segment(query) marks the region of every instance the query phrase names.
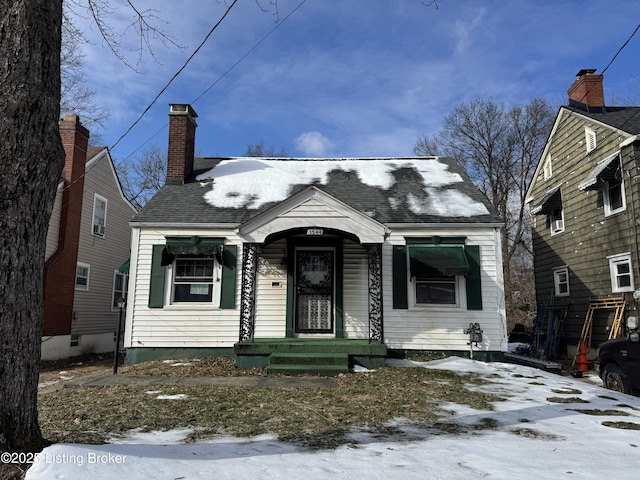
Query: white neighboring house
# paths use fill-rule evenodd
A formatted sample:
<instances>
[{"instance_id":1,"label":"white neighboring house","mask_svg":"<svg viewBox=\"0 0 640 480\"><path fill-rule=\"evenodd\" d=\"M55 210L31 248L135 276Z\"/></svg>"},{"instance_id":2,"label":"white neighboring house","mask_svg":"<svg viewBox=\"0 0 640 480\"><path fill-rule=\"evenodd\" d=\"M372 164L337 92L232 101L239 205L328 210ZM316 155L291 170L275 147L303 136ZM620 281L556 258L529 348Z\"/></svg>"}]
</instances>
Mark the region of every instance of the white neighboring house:
<instances>
[{"instance_id":1,"label":"white neighboring house","mask_svg":"<svg viewBox=\"0 0 640 480\"><path fill-rule=\"evenodd\" d=\"M239 367L263 366L275 363L274 353L305 355L300 346L314 345L319 354L338 351L348 354L349 362L375 366L385 356L437 351L461 354L469 353L469 323L479 323L484 335L473 355L488 359L501 358L507 347L500 232L502 221L453 159L432 157L405 158L313 159L273 158L193 158L197 114L189 105L171 104L167 183L132 220L131 275L125 342L129 364L154 359L234 354Z\"/></svg>"},{"instance_id":2,"label":"white neighboring house","mask_svg":"<svg viewBox=\"0 0 640 480\"><path fill-rule=\"evenodd\" d=\"M81 125L77 116L69 115L60 122L60 131L66 155L65 169L59 185L47 234L44 289L45 317L42 345L42 360L53 360L88 353L114 352L115 336L119 319L118 298L126 297L128 280L128 261L130 250L130 221L136 210L124 196L107 147L88 147L89 131Z\"/></svg>"}]
</instances>

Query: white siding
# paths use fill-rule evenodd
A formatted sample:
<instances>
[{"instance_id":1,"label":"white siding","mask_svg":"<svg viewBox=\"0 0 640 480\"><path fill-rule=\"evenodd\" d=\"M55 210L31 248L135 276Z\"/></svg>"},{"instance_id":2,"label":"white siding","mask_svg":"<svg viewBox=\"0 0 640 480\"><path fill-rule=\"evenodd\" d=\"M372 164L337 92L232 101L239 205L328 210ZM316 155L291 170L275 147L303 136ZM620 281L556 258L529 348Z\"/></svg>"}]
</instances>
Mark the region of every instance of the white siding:
<instances>
[{"instance_id":1,"label":"white siding","mask_svg":"<svg viewBox=\"0 0 640 480\"><path fill-rule=\"evenodd\" d=\"M258 265L256 284L255 338L284 338L286 334L287 266L283 265L284 253L287 249L286 242L282 239L262 249Z\"/></svg>"},{"instance_id":2,"label":"white siding","mask_svg":"<svg viewBox=\"0 0 640 480\"><path fill-rule=\"evenodd\" d=\"M384 342L393 349L442 350L468 350L468 336L462 332L472 322L479 322L484 331L484 341L479 349L493 351L506 349L506 333L499 230L491 228L469 228L457 230L451 227L447 229L431 229L426 233L413 230L395 230L383 246ZM138 252L132 259L130 289L125 347L232 347L238 340L239 334L242 240L231 229L165 229L143 228L137 236L138 229L134 229L133 248ZM436 307L411 307L407 310L394 310L392 282L392 246L405 244L405 236L466 236L468 245L480 245L482 274L483 311L467 311L466 304L456 308ZM237 245L236 308L222 310L213 306L189 306L167 305L163 308L148 308L148 302L152 245L165 243L165 236L185 236L195 235L226 238L225 243ZM256 282L255 338L284 337L286 326L287 276L284 264L285 241L281 240L261 249ZM344 332L346 338L368 338L368 261L365 247L345 239L343 243L343 291ZM169 289L170 282L168 278L165 284Z\"/></svg>"},{"instance_id":3,"label":"white siding","mask_svg":"<svg viewBox=\"0 0 640 480\"><path fill-rule=\"evenodd\" d=\"M112 163L104 150L88 163L85 176L82 214L79 239L78 262L90 265L89 291L75 290L74 312L71 334L82 335L115 332L117 328L118 316L118 309L112 309L112 296L114 273L130 256L130 231L129 222L135 212L129 203L122 196ZM92 235L92 219L95 193L107 199L106 227L104 238Z\"/></svg>"},{"instance_id":4,"label":"white siding","mask_svg":"<svg viewBox=\"0 0 640 480\"><path fill-rule=\"evenodd\" d=\"M344 315L344 332L345 338L360 339L368 339L368 319L369 303L368 296L368 259L366 250L362 246L350 241L345 241L343 245L344 253L343 287L344 287L343 309Z\"/></svg>"},{"instance_id":5,"label":"white siding","mask_svg":"<svg viewBox=\"0 0 640 480\"><path fill-rule=\"evenodd\" d=\"M205 230L191 229L187 230L153 229L141 229L139 237L134 239L134 245L137 245L137 255L132 257L129 301L125 347L231 347L239 340L239 301L241 276L240 272L242 253L242 241L230 230ZM151 263L153 245L165 244L165 236L195 236L226 237L226 244L238 244L236 280L236 309L222 309L212 305L169 305L165 304L164 308L148 308ZM164 289L169 289L170 282L167 276Z\"/></svg>"},{"instance_id":6,"label":"white siding","mask_svg":"<svg viewBox=\"0 0 640 480\"><path fill-rule=\"evenodd\" d=\"M386 272L383 284L384 307L384 341L390 349L442 350L468 350L468 336L462 332L472 322L478 322L483 330L484 341L477 349L491 351L506 351L506 325L499 230L491 228L474 229L469 227L458 230L429 230L428 235L413 230L407 231L395 230L383 247L383 271ZM466 245L480 245L482 294L483 310L467 310L465 304L455 308L447 307L417 307L409 305L409 309L393 309L392 280L392 245L405 245L404 236L432 236L466 236Z\"/></svg>"}]
</instances>

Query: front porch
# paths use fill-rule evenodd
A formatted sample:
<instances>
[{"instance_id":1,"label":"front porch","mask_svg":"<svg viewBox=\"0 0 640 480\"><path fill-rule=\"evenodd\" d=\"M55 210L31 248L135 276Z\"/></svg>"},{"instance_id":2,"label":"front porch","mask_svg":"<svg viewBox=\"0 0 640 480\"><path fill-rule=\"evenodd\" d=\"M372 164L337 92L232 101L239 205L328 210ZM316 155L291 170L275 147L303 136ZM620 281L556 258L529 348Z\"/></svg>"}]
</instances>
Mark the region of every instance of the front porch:
<instances>
[{"instance_id":1,"label":"front porch","mask_svg":"<svg viewBox=\"0 0 640 480\"><path fill-rule=\"evenodd\" d=\"M234 345L234 351L237 368L266 368L268 373L276 373L292 375L310 374L315 375L335 375L341 373L348 373L350 368L354 365L360 365L367 368L378 368L384 365L387 349L382 342L363 339L321 339L299 338L261 338L240 341Z\"/></svg>"}]
</instances>

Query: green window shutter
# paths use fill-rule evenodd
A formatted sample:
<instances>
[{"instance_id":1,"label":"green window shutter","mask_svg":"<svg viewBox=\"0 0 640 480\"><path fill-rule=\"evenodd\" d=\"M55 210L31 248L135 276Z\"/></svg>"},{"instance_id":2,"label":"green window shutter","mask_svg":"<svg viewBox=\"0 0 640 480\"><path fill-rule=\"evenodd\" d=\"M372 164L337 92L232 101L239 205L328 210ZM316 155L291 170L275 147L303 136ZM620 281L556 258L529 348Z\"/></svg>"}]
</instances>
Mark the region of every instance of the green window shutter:
<instances>
[{"instance_id":1,"label":"green window shutter","mask_svg":"<svg viewBox=\"0 0 640 480\"><path fill-rule=\"evenodd\" d=\"M225 309L234 309L235 307L236 294L237 246L235 245L225 245L222 254L222 271L220 308Z\"/></svg>"},{"instance_id":2,"label":"green window shutter","mask_svg":"<svg viewBox=\"0 0 640 480\"><path fill-rule=\"evenodd\" d=\"M150 280L149 299L148 308L163 308L164 300L165 268L161 265L162 259L162 253L166 245L153 245Z\"/></svg>"},{"instance_id":3,"label":"green window shutter","mask_svg":"<svg viewBox=\"0 0 640 480\"><path fill-rule=\"evenodd\" d=\"M470 269L466 279L467 310L482 310L482 297L481 278L480 255L480 247L476 245L472 245L468 246L465 246L465 252L469 261Z\"/></svg>"},{"instance_id":4,"label":"green window shutter","mask_svg":"<svg viewBox=\"0 0 640 480\"><path fill-rule=\"evenodd\" d=\"M407 271L406 252L406 246L393 246L393 309L408 309Z\"/></svg>"}]
</instances>

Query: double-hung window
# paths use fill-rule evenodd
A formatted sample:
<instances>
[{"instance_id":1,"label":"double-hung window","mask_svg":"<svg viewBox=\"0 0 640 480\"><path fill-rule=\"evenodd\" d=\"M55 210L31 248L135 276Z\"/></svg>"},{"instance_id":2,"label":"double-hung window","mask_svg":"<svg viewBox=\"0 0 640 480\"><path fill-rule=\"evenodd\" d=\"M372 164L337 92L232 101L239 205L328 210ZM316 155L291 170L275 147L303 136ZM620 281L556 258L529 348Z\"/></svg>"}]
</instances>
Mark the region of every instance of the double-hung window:
<instances>
[{"instance_id":1,"label":"double-hung window","mask_svg":"<svg viewBox=\"0 0 640 480\"><path fill-rule=\"evenodd\" d=\"M107 204L107 199L95 193L94 197L94 201L92 221L92 234L97 236L104 237L105 233L106 224Z\"/></svg>"},{"instance_id":2,"label":"double-hung window","mask_svg":"<svg viewBox=\"0 0 640 480\"><path fill-rule=\"evenodd\" d=\"M482 280L481 251L479 245L466 245L466 237L448 236L433 236L429 237L405 237L406 245L394 245L392 262L393 268L393 309L406 309L432 307L445 308L465 308L469 310L482 310Z\"/></svg>"},{"instance_id":3,"label":"double-hung window","mask_svg":"<svg viewBox=\"0 0 640 480\"><path fill-rule=\"evenodd\" d=\"M89 285L90 265L78 262L76 270L75 289L80 290L89 291Z\"/></svg>"},{"instance_id":4,"label":"double-hung window","mask_svg":"<svg viewBox=\"0 0 640 480\"><path fill-rule=\"evenodd\" d=\"M551 209L548 215L548 219L551 232L551 235L555 235L564 231L564 218L563 211L562 207L558 208Z\"/></svg>"},{"instance_id":5,"label":"double-hung window","mask_svg":"<svg viewBox=\"0 0 640 480\"><path fill-rule=\"evenodd\" d=\"M453 275L428 278L421 278L419 277L415 279L415 301L416 305L455 305L458 303L457 299L456 276Z\"/></svg>"},{"instance_id":6,"label":"double-hung window","mask_svg":"<svg viewBox=\"0 0 640 480\"><path fill-rule=\"evenodd\" d=\"M179 256L175 258L173 285L173 303L192 302L212 302L213 298L215 266L215 260L213 256L208 257L202 256Z\"/></svg>"},{"instance_id":7,"label":"double-hung window","mask_svg":"<svg viewBox=\"0 0 640 480\"><path fill-rule=\"evenodd\" d=\"M555 296L559 297L570 296L569 279L569 271L567 266L562 266L564 267L559 267L553 270L554 280L554 284Z\"/></svg>"},{"instance_id":8,"label":"double-hung window","mask_svg":"<svg viewBox=\"0 0 640 480\"><path fill-rule=\"evenodd\" d=\"M631 259L631 253L624 253L622 254L614 255L607 257L609 262L612 292L616 293L623 292L629 292L634 291L634 283Z\"/></svg>"},{"instance_id":9,"label":"double-hung window","mask_svg":"<svg viewBox=\"0 0 640 480\"><path fill-rule=\"evenodd\" d=\"M120 272L117 269L114 273L113 289L112 294L112 310L118 310L118 301L121 297L126 301L127 297L128 285L128 274Z\"/></svg>"},{"instance_id":10,"label":"double-hung window","mask_svg":"<svg viewBox=\"0 0 640 480\"><path fill-rule=\"evenodd\" d=\"M626 204L624 192L624 184L622 180L616 180L618 179L606 182L603 192L603 197L605 212L605 216L613 215L626 209Z\"/></svg>"}]
</instances>

